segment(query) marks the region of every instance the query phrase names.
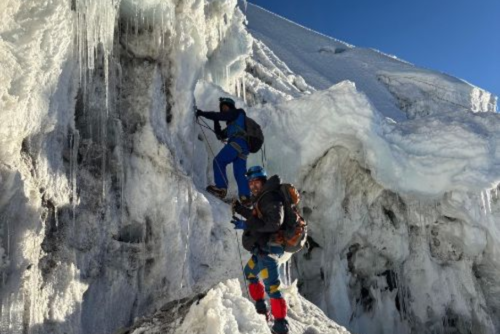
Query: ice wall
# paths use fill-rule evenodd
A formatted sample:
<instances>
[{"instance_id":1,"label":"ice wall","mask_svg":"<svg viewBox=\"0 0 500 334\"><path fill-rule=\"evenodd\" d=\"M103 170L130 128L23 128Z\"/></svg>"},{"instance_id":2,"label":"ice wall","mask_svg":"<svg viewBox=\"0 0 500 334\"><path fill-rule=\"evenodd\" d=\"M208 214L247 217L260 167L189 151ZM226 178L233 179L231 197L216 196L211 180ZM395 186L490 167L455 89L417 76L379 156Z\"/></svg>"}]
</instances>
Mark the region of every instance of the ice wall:
<instances>
[{"instance_id":1,"label":"ice wall","mask_svg":"<svg viewBox=\"0 0 500 334\"><path fill-rule=\"evenodd\" d=\"M239 277L236 236L226 223L229 219L227 207L199 192L206 184L208 155L193 119L194 87L199 79L213 80L232 92L243 74L246 59L251 52L252 39L244 30L244 17L234 1L130 1L53 0L45 2L9 0L1 4L0 43L1 74L0 171L1 288L0 333L108 333L132 323L135 317L151 311L169 301L203 290L224 278Z\"/></svg>"},{"instance_id":2,"label":"ice wall","mask_svg":"<svg viewBox=\"0 0 500 334\"><path fill-rule=\"evenodd\" d=\"M211 136L207 143L195 125L192 113L195 104L204 109L216 109L219 95L232 93L244 107L264 126L268 156L265 167L301 187L304 199L304 212L311 224L311 248L294 258L301 291L336 320L359 333L427 332L492 333L498 329L498 285L499 233L495 224L500 211L495 190L498 183L498 116L488 113L455 112L448 102L442 103L424 83L415 89L415 79L433 83L434 77L413 72L411 83L402 82L399 60L387 68L387 57L371 51L349 52L352 47L336 41L337 49L321 45L316 52L333 66L339 59L374 60L372 69L383 63L385 71L369 77L357 74L368 94L349 81L318 92L261 41L253 40L244 27L245 18L233 0L175 1L7 0L0 5L0 237L0 332L14 333L111 333L173 300L192 297L224 279L240 277L237 236L227 223L230 217L227 206L201 192L209 180L211 159L207 145L220 145ZM459 92L446 97L474 111L489 111L497 103L494 97L448 78L450 91L459 86ZM217 306L232 301L250 311L233 284L220 287L207 301ZM326 321L318 310L304 302L303 314L314 314L310 322ZM386 106L394 116L407 115L412 121L396 123L376 106ZM261 156L252 156L250 164L261 163ZM308 330L298 320L295 330ZM315 76L324 85L328 78Z\"/></svg>"}]
</instances>

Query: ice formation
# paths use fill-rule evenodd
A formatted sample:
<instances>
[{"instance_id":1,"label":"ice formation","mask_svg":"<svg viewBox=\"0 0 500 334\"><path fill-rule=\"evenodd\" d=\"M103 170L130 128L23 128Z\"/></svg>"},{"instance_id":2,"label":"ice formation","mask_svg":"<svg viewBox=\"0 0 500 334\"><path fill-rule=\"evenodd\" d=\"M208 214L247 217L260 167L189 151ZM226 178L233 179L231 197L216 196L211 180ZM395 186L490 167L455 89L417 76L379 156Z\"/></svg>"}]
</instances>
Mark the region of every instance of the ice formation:
<instances>
[{"instance_id":1,"label":"ice formation","mask_svg":"<svg viewBox=\"0 0 500 334\"><path fill-rule=\"evenodd\" d=\"M157 334L164 333L187 334L245 333L252 334L267 334L271 333L265 318L255 313L254 305L247 299L243 297L240 285L236 279L220 283L205 294L202 294L166 305L158 312L150 318L141 319L132 327L126 330L123 334ZM291 285L285 292L285 297L289 305L289 320L291 332L298 333L316 334L320 333L329 334L348 334L347 330L343 327L336 324L325 316L319 308L300 296L295 285Z\"/></svg>"},{"instance_id":2,"label":"ice formation","mask_svg":"<svg viewBox=\"0 0 500 334\"><path fill-rule=\"evenodd\" d=\"M447 75L431 72L373 50L361 49L313 32L254 6L249 6L247 13L250 32L319 92L272 106L256 107L256 113L274 139L267 147L274 155L268 167L294 180L303 192L304 212L311 225L310 251L294 259L301 292L339 323L358 333L497 333L499 328L498 303L499 228L496 223L499 219L498 184L498 120L496 97L485 91Z\"/></svg>"},{"instance_id":3,"label":"ice formation","mask_svg":"<svg viewBox=\"0 0 500 334\"><path fill-rule=\"evenodd\" d=\"M500 233L496 224L500 211L497 189L499 180L498 121L495 96L455 78L418 68L373 50L365 50L319 35L243 2L241 11L236 0L139 1L135 0L6 0L0 4L0 270L0 333L113 333L127 327L136 334L172 330L178 333L269 333L267 325L254 312L235 279L241 277L238 236L229 225L229 207L202 191L211 178L211 151L221 147L213 136L206 138L194 122L193 107L216 111L220 95L231 95L264 127L267 156L254 155L249 163L265 163L270 173L277 173L303 190L303 211L310 223L310 248L291 259L302 298L291 283L288 292L292 333L366 333L494 333L499 330L499 291Z\"/></svg>"}]
</instances>

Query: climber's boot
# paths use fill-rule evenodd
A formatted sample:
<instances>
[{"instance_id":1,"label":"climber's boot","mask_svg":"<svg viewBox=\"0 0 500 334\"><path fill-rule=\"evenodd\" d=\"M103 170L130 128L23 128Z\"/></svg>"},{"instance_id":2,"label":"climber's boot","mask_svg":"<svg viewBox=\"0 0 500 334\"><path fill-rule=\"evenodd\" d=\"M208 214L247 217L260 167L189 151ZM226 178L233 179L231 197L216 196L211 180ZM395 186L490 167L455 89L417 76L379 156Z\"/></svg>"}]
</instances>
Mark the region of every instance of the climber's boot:
<instances>
[{"instance_id":1,"label":"climber's boot","mask_svg":"<svg viewBox=\"0 0 500 334\"><path fill-rule=\"evenodd\" d=\"M274 324L271 330L273 334L289 334L289 328L288 323L286 319L287 313L287 305L285 299L281 298L271 298L271 308L272 314L274 318Z\"/></svg>"},{"instance_id":2,"label":"climber's boot","mask_svg":"<svg viewBox=\"0 0 500 334\"><path fill-rule=\"evenodd\" d=\"M221 188L217 188L217 187L213 185L209 185L206 189L208 192L221 199L223 199L226 197L227 193L227 189Z\"/></svg>"},{"instance_id":3,"label":"climber's boot","mask_svg":"<svg viewBox=\"0 0 500 334\"><path fill-rule=\"evenodd\" d=\"M263 300L256 301L255 305L256 311L257 313L265 316L267 322L269 322L271 318L271 315L266 303L265 300L261 299Z\"/></svg>"},{"instance_id":4,"label":"climber's boot","mask_svg":"<svg viewBox=\"0 0 500 334\"><path fill-rule=\"evenodd\" d=\"M271 329L272 333L275 334L288 334L289 332L289 328L288 323L286 319L275 319L273 327Z\"/></svg>"}]
</instances>

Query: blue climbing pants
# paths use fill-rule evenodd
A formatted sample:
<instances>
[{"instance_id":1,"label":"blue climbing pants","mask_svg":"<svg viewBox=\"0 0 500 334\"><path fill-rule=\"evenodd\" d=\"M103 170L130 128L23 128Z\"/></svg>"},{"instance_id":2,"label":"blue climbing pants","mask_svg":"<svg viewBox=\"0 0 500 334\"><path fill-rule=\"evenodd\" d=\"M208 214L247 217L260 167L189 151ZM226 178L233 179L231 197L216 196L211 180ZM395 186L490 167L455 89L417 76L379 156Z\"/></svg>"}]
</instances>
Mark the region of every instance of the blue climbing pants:
<instances>
[{"instance_id":1,"label":"blue climbing pants","mask_svg":"<svg viewBox=\"0 0 500 334\"><path fill-rule=\"evenodd\" d=\"M248 156L248 148L246 142L243 140L234 141L234 143L241 149L242 153L238 152L231 142L225 145L223 149L218 153L213 162L214 179L216 187L226 189L228 189L226 168L228 164L233 163L233 171L238 187L238 193L240 197L243 196L250 197L250 191L247 180L245 176L246 170L246 156Z\"/></svg>"},{"instance_id":2,"label":"blue climbing pants","mask_svg":"<svg viewBox=\"0 0 500 334\"><path fill-rule=\"evenodd\" d=\"M280 290L281 282L279 275L278 264L278 260L284 253L283 248L278 246L271 246L269 252L255 251L254 253L245 266L244 271L246 279L251 283L259 283L259 274L264 283L266 292L270 298L283 298Z\"/></svg>"}]
</instances>

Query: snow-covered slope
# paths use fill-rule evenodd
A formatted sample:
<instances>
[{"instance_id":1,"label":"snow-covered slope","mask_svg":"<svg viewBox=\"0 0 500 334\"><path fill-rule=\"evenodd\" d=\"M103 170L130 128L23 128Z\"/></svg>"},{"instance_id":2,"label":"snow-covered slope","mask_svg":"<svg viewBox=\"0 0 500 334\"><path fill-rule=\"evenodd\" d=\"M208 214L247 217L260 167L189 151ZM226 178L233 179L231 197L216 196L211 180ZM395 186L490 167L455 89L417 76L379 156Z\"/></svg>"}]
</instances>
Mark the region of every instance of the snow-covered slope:
<instances>
[{"instance_id":1,"label":"snow-covered slope","mask_svg":"<svg viewBox=\"0 0 500 334\"><path fill-rule=\"evenodd\" d=\"M406 62L372 49L358 48L302 27L250 3L245 11L249 21L249 30L253 36L271 48L275 55L287 64L292 71L304 77L307 83L320 90L327 89L332 85L345 80L355 82L358 89L366 94L379 112L383 115L398 121L432 113L455 110L494 111L496 106L496 99L493 95L456 78L416 67Z\"/></svg>"},{"instance_id":2,"label":"snow-covered slope","mask_svg":"<svg viewBox=\"0 0 500 334\"><path fill-rule=\"evenodd\" d=\"M268 170L301 187L312 238L309 249L292 258L300 292L334 320L356 333L454 332L493 333L498 330L500 238L497 224L500 208L495 190L499 180L498 115L471 111L494 111L496 100L490 94L453 78L421 69L371 50L362 50L311 32L248 4L249 34L244 15L236 6L236 0L187 1L89 0L7 0L0 3L0 275L0 333L107 334L133 325L138 317L142 319L132 330L145 333L172 328L183 333L268 333L268 328L243 297L234 278L241 278L241 269L238 236L231 228L229 207L202 191L211 178L211 151L222 147L211 135L206 139L192 116L193 107L216 110L219 96L232 94L265 129ZM345 332L314 306L296 294L290 286L292 334ZM253 155L249 163L261 163L260 155ZM198 294L207 294L197 305ZM223 312L218 320L213 312Z\"/></svg>"},{"instance_id":3,"label":"snow-covered slope","mask_svg":"<svg viewBox=\"0 0 500 334\"><path fill-rule=\"evenodd\" d=\"M247 299L243 297L240 285L236 279L219 284L205 293L200 294L193 298L172 302L166 305L152 317L139 320L133 327L119 332L121 334L217 334L221 333L228 334L238 333L269 334L270 331L264 317L256 313L253 304ZM344 327L339 326L325 316L321 310L298 294L296 286L292 285L284 294L289 306L289 317L290 329L292 333L321 334L349 334Z\"/></svg>"}]
</instances>

